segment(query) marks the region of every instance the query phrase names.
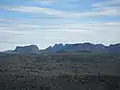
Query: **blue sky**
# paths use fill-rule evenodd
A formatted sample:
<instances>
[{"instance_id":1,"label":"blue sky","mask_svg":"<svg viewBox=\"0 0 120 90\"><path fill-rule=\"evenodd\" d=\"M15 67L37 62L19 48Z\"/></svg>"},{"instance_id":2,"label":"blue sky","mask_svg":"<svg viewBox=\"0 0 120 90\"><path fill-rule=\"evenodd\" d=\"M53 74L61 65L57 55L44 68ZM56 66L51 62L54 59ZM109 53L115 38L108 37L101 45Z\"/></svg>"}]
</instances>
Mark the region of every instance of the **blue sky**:
<instances>
[{"instance_id":1,"label":"blue sky","mask_svg":"<svg viewBox=\"0 0 120 90\"><path fill-rule=\"evenodd\" d=\"M102 43L106 45L108 45L114 43L119 43L120 41L120 0L0 0L0 51L8 50L9 49L13 49L17 46L20 45L22 46L34 44L38 45L40 49L46 48L46 47L50 45L54 45L56 43L76 43L81 42Z\"/></svg>"}]
</instances>

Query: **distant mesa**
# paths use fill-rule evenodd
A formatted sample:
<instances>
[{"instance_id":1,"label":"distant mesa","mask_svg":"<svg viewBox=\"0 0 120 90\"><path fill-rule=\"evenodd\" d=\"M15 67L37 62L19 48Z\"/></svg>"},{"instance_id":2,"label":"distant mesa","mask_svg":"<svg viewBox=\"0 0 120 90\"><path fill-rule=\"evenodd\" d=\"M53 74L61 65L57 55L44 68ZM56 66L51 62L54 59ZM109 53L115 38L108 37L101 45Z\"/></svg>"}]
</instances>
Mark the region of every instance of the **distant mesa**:
<instances>
[{"instance_id":1,"label":"distant mesa","mask_svg":"<svg viewBox=\"0 0 120 90\"><path fill-rule=\"evenodd\" d=\"M35 45L31 45L29 46L23 46L25 47L17 46L16 49L15 48L14 52L19 53L39 53L39 48Z\"/></svg>"}]
</instances>

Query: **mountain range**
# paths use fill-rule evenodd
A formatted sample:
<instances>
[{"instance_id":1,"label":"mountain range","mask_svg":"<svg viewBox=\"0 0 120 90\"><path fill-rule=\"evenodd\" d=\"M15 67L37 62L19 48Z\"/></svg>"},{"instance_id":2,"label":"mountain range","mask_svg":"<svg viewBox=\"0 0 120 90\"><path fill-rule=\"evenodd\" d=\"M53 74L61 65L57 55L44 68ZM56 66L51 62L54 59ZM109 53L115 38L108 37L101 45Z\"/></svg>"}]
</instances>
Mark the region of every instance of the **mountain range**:
<instances>
[{"instance_id":1,"label":"mountain range","mask_svg":"<svg viewBox=\"0 0 120 90\"><path fill-rule=\"evenodd\" d=\"M120 43L114 44L112 44L108 46L102 45L104 44L100 44L84 43L68 44L63 45L62 43L58 44L53 45L55 46L50 46L47 48L43 50L39 50L39 48L35 45L25 46L21 47L23 46L18 46L14 49L16 50L12 50L4 51L4 53L18 54L31 53L37 54L44 53L49 53L49 54L53 53L57 53L70 52L87 52L102 53L120 53Z\"/></svg>"}]
</instances>

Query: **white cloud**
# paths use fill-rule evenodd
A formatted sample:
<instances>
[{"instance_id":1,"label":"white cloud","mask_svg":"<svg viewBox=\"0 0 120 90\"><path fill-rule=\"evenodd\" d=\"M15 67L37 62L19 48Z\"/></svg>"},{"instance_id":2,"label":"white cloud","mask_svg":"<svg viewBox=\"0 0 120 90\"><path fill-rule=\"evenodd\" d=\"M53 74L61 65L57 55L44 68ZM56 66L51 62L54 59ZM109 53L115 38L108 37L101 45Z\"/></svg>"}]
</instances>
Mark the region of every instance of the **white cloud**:
<instances>
[{"instance_id":1,"label":"white cloud","mask_svg":"<svg viewBox=\"0 0 120 90\"><path fill-rule=\"evenodd\" d=\"M70 18L75 18L88 17L103 16L120 16L120 12L116 9L111 8L113 9L107 9L96 11L97 10L90 12L70 12L57 10L48 8L44 8L32 6L17 6L15 7L0 7L7 10L8 10L20 12L31 13L35 14L42 13L49 15L52 15L57 17Z\"/></svg>"},{"instance_id":2,"label":"white cloud","mask_svg":"<svg viewBox=\"0 0 120 90\"><path fill-rule=\"evenodd\" d=\"M120 39L120 22L106 22L99 21L99 15L100 16L113 16L113 18L117 16L120 16L120 10L119 6L114 5L117 4L119 4L119 0L105 0L107 1L101 3L97 3L92 5L93 7L91 11L81 12L83 11L76 10L76 12L68 11L64 11L55 9L45 8L34 6L0 6L0 9L5 9L7 12L7 10L12 11L13 15L15 11L17 14L18 12L23 13L29 13L29 15L34 16L36 17L31 17L25 18L21 16L19 19L13 18L0 18L0 49L4 50L7 49L15 47L17 45L37 44L38 46L39 44L40 48L44 48L46 46L52 45L56 43L61 43L59 42L66 43L84 42L101 43L108 44L113 43L120 42L119 37ZM94 20L91 22L82 21L82 19L86 19L87 21L86 17L89 17L94 19L94 17L98 17L97 19L98 21ZM40 2L44 4L49 4L55 1L53 0L47 0ZM36 16L40 16L41 17L43 15L56 17L58 18L43 18L43 19ZM81 18L78 20L74 18L76 18Z\"/></svg>"},{"instance_id":3,"label":"white cloud","mask_svg":"<svg viewBox=\"0 0 120 90\"><path fill-rule=\"evenodd\" d=\"M106 0L100 3L96 3L91 6L97 7L108 6L115 6L113 5L117 6L115 5L120 5L120 0Z\"/></svg>"},{"instance_id":4,"label":"white cloud","mask_svg":"<svg viewBox=\"0 0 120 90\"><path fill-rule=\"evenodd\" d=\"M0 22L4 21L4 19L2 18L0 18Z\"/></svg>"},{"instance_id":5,"label":"white cloud","mask_svg":"<svg viewBox=\"0 0 120 90\"><path fill-rule=\"evenodd\" d=\"M105 39L103 37L104 37L109 38L105 36L107 35L106 34L110 35L108 36L112 35L114 37L110 37L110 39L115 38L119 38L120 32L120 22L109 22L107 23L72 23L68 24L70 23L62 24L63 23L56 25L41 25L43 26L37 25L25 24L7 25L9 24L5 25L4 25L0 27L0 32L4 32L1 34L5 33L3 34L9 33L6 35L10 36L8 34L16 34L16 37L18 33L19 34L18 39L21 35L21 37L26 36L28 37L24 38L24 39L28 38L32 39L29 37L33 35L38 36L39 36L40 34L40 38L44 38L44 36L49 37L47 38L52 39L52 37L57 38L58 40L59 36L59 33L61 33L60 39L62 37L62 33L64 35L66 33L65 37L69 36L70 33L77 34L81 35L78 37L81 37L82 36L82 37L91 39L90 35L91 36L97 35L101 35L99 36L103 35L101 38L101 40ZM56 36L52 35L51 37L52 33L56 34ZM68 41L72 39L70 37ZM82 35L87 35L89 36L84 36ZM42 34L43 34L42 37L41 34ZM51 35L50 36L50 37L47 36ZM49 34L47 35L44 34Z\"/></svg>"},{"instance_id":6,"label":"white cloud","mask_svg":"<svg viewBox=\"0 0 120 90\"><path fill-rule=\"evenodd\" d=\"M40 3L43 4L50 4L57 1L58 0L40 0Z\"/></svg>"},{"instance_id":7,"label":"white cloud","mask_svg":"<svg viewBox=\"0 0 120 90\"><path fill-rule=\"evenodd\" d=\"M101 43L108 44L118 42L120 42L119 37L120 39L120 22L109 22L107 23L62 23L58 25L44 25L41 27L40 25L22 24L11 25L9 24L3 25L3 27L0 26L0 32L1 32L0 36L1 40L0 41L1 45L0 45L2 50L4 45L5 46L7 45L5 44L11 45L9 46L13 45L12 47L19 44L19 45L36 44L40 46L40 48L43 48L47 46L62 42L63 43L67 43L84 42ZM9 48L4 47L4 49L8 49ZM49 29L51 28L56 28L54 29ZM38 28L37 30L35 29Z\"/></svg>"},{"instance_id":8,"label":"white cloud","mask_svg":"<svg viewBox=\"0 0 120 90\"><path fill-rule=\"evenodd\" d=\"M28 19L28 23L27 20L27 19L26 18L26 23L12 23L14 24L10 23L6 24L4 23L0 24L0 30L5 31L9 31L11 32L12 31L21 33L20 32L26 33L31 32L41 31L39 32L46 31L63 31L61 30L65 31L69 31L72 32L70 31L77 32L75 31L79 32L86 31L84 32L91 31L104 31L102 30L106 31L108 30L109 32L112 28L113 29L116 31L120 31L119 28L120 30L120 22L105 22L107 23L103 22L100 23L96 22L92 22L88 23L90 22L80 23L73 23L65 22L63 23L59 22L59 24L54 24L56 23L50 24L42 24L42 25L38 23L39 24L31 24L32 20L30 23Z\"/></svg>"},{"instance_id":9,"label":"white cloud","mask_svg":"<svg viewBox=\"0 0 120 90\"><path fill-rule=\"evenodd\" d=\"M120 0L105 0L105 1L92 4L92 7L93 5L94 9L103 10L112 10L113 12L113 10L120 13Z\"/></svg>"}]
</instances>

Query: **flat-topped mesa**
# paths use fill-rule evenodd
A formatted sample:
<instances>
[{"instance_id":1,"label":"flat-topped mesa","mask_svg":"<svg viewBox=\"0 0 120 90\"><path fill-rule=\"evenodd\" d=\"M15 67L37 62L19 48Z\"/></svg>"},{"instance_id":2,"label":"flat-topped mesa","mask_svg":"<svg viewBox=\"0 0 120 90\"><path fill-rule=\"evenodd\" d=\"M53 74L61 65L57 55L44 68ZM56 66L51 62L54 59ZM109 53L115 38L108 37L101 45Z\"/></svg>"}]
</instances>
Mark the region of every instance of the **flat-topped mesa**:
<instances>
[{"instance_id":1,"label":"flat-topped mesa","mask_svg":"<svg viewBox=\"0 0 120 90\"><path fill-rule=\"evenodd\" d=\"M15 50L12 52L21 53L39 53L39 48L35 45L32 45L28 46L17 46Z\"/></svg>"}]
</instances>

